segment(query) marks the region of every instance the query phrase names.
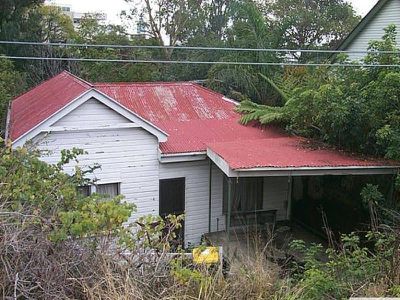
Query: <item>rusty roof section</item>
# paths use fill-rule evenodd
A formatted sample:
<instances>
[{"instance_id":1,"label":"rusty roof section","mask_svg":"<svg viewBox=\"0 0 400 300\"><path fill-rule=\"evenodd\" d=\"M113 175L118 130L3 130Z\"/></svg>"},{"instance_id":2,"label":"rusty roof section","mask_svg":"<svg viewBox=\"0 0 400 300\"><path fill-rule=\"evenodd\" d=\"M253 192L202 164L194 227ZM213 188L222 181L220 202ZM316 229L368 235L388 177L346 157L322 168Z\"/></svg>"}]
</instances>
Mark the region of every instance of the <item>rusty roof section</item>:
<instances>
[{"instance_id":1,"label":"rusty roof section","mask_svg":"<svg viewBox=\"0 0 400 300\"><path fill-rule=\"evenodd\" d=\"M14 100L11 106L11 121L10 136L14 140L26 133L61 109L88 90L94 89L105 94L115 101L167 133L168 139L158 145L163 154L181 154L197 152L207 152L207 147L227 161L232 169L245 169L261 167L281 168L286 167L333 167L390 165L390 163L376 160L370 160L345 154L335 150L305 147L304 139L287 135L284 131L278 128L255 125L244 126L239 123L240 115L235 111L236 103L226 98L222 95L191 82L151 83L101 83L91 84L76 77L66 71L45 82Z\"/></svg>"},{"instance_id":2,"label":"rusty roof section","mask_svg":"<svg viewBox=\"0 0 400 300\"><path fill-rule=\"evenodd\" d=\"M277 132L256 127L247 127L239 124L239 114L235 112L235 103L226 99L223 95L214 92L194 83L186 82L178 82L176 83L128 83L94 84L95 88L106 94L121 104L168 133L168 141L160 144L161 153L168 154L198 152L205 152L207 143L219 141L226 141L279 136Z\"/></svg>"}]
</instances>

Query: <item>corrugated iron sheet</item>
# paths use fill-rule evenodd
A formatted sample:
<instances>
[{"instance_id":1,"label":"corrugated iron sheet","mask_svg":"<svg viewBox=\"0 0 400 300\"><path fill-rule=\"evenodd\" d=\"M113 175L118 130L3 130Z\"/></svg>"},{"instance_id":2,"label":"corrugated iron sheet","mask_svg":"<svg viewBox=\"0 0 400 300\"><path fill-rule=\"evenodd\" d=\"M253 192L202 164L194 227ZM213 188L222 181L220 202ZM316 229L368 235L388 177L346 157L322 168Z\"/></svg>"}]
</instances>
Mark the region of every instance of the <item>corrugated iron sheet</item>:
<instances>
[{"instance_id":1,"label":"corrugated iron sheet","mask_svg":"<svg viewBox=\"0 0 400 300\"><path fill-rule=\"evenodd\" d=\"M296 137L282 137L278 138L273 138L252 140L248 140L244 143L239 141L226 142L210 144L209 148L223 158L229 165L233 169L271 168L300 168L313 167L317 168L321 167L361 167L390 165L390 162L357 157L337 151L330 150L329 148L320 148L314 146L304 139Z\"/></svg>"},{"instance_id":2,"label":"corrugated iron sheet","mask_svg":"<svg viewBox=\"0 0 400 300\"><path fill-rule=\"evenodd\" d=\"M161 152L168 154L206 151L206 144L216 142L271 137L280 135L272 130L263 130L259 128L243 126L239 124L239 116L235 111L235 104L224 99L224 96L204 88L196 84L184 82L180 83L108 84L95 84L96 89L101 91L163 130L169 134L168 141L160 145Z\"/></svg>"},{"instance_id":3,"label":"corrugated iron sheet","mask_svg":"<svg viewBox=\"0 0 400 300\"><path fill-rule=\"evenodd\" d=\"M74 99L92 87L89 84L79 79L67 72L63 72L58 75L46 81L27 92L21 95L12 101L11 107L9 129L9 135L12 140L15 140L52 115Z\"/></svg>"},{"instance_id":4,"label":"corrugated iron sheet","mask_svg":"<svg viewBox=\"0 0 400 300\"><path fill-rule=\"evenodd\" d=\"M300 138L287 136L283 131L273 127L245 126L239 124L239 114L235 112L235 104L221 95L196 84L187 82L165 83L104 83L90 84L66 72L59 75L47 81L12 101L10 137L14 140L40 123L87 90L94 88L104 93L127 108L166 132L169 136L167 142L161 143L160 148L163 153L167 154L197 152L205 151L209 147L228 162L233 169L264 167L311 167L368 166L377 165L376 161L365 160L327 149L313 149L304 146L304 140ZM388 164L380 161L378 165Z\"/></svg>"}]
</instances>

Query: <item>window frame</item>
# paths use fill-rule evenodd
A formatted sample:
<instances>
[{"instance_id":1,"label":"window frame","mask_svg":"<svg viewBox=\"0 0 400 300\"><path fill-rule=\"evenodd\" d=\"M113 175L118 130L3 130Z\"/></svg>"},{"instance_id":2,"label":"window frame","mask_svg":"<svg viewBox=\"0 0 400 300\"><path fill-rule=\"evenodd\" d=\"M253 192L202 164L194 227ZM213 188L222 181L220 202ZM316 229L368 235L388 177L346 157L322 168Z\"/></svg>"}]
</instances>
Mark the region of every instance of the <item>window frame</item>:
<instances>
[{"instance_id":1,"label":"window frame","mask_svg":"<svg viewBox=\"0 0 400 300\"><path fill-rule=\"evenodd\" d=\"M117 195L115 196L121 195L121 183L120 181L117 181L113 182L106 182L97 184L93 184L80 186L76 187L79 189L79 188L83 188L87 187L89 188L89 192L88 196L84 195L84 197L88 197L92 195L93 194L98 193L98 189L97 187L101 185L107 185L116 184L117 186Z\"/></svg>"},{"instance_id":2,"label":"window frame","mask_svg":"<svg viewBox=\"0 0 400 300\"><path fill-rule=\"evenodd\" d=\"M112 197L109 198L111 199L119 195L121 195L121 189L120 187L121 183L119 182L105 182L107 183L102 183L96 184L94 185L95 189L95 193L99 193L98 190L98 186L112 185L116 185L116 190L117 192L115 196L108 195ZM107 195L108 194L101 194L103 195Z\"/></svg>"},{"instance_id":3,"label":"window frame","mask_svg":"<svg viewBox=\"0 0 400 300\"><path fill-rule=\"evenodd\" d=\"M81 185L83 186L79 186L75 189L77 189L77 193L84 197L89 197L92 193L92 189L91 185ZM87 193L81 193L82 190L87 188L87 190L88 188Z\"/></svg>"}]
</instances>

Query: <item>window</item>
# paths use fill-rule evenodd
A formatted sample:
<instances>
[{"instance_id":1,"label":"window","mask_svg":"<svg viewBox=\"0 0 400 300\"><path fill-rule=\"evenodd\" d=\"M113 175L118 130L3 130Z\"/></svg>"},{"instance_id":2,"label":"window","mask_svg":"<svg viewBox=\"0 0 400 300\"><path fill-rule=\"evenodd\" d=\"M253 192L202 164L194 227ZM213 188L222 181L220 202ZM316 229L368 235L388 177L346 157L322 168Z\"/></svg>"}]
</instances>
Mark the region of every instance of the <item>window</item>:
<instances>
[{"instance_id":1,"label":"window","mask_svg":"<svg viewBox=\"0 0 400 300\"><path fill-rule=\"evenodd\" d=\"M116 196L120 194L120 190L119 183L111 183L107 184L100 184L96 185L96 193L104 195L106 195L110 198L114 198Z\"/></svg>"},{"instance_id":2,"label":"window","mask_svg":"<svg viewBox=\"0 0 400 300\"><path fill-rule=\"evenodd\" d=\"M263 203L263 178L256 177L254 178L234 178L231 185L232 189L232 193L231 204L232 213L239 212L248 212L262 209ZM228 200L228 178L224 175L223 186L223 212L227 214Z\"/></svg>"},{"instance_id":3,"label":"window","mask_svg":"<svg viewBox=\"0 0 400 300\"><path fill-rule=\"evenodd\" d=\"M91 193L90 186L86 185L88 186L80 186L77 188L77 192L84 197L86 197L90 196Z\"/></svg>"}]
</instances>

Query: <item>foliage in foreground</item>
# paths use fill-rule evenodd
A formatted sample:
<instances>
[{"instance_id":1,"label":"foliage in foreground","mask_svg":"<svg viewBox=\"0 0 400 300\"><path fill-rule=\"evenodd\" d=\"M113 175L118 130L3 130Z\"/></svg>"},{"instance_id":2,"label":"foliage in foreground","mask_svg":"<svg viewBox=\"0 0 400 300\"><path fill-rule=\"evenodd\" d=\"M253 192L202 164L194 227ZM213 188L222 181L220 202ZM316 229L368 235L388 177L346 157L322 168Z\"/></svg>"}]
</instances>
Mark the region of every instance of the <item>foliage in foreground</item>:
<instances>
[{"instance_id":1,"label":"foliage in foreground","mask_svg":"<svg viewBox=\"0 0 400 300\"><path fill-rule=\"evenodd\" d=\"M166 220L152 216L142 217L130 226L124 226L134 208L119 197L111 200L102 195L82 196L77 192L77 185L94 184L84 178L88 171L77 168L72 177L62 172L64 164L77 159L82 150L63 151L61 163L54 165L49 165L39 160L37 154L23 149L12 150L7 146L0 151L0 292L5 298L110 299L335 299L353 296L400 296L400 260L399 251L400 235L398 227L400 216L396 213L386 211L386 216L391 215L391 226L384 225L378 220L370 233L362 240L354 234L343 236L340 243L328 249L324 255L321 245L308 245L300 241L292 242L292 252L302 258L283 264L276 260L273 240L257 246L259 250L250 256L239 253L235 261L228 262L227 274L217 267L195 266L182 255L174 243L176 229L179 229L182 216L171 217ZM363 199L372 212L379 212L378 207L382 196L370 185L363 190ZM171 256L171 250L179 254Z\"/></svg>"}]
</instances>

